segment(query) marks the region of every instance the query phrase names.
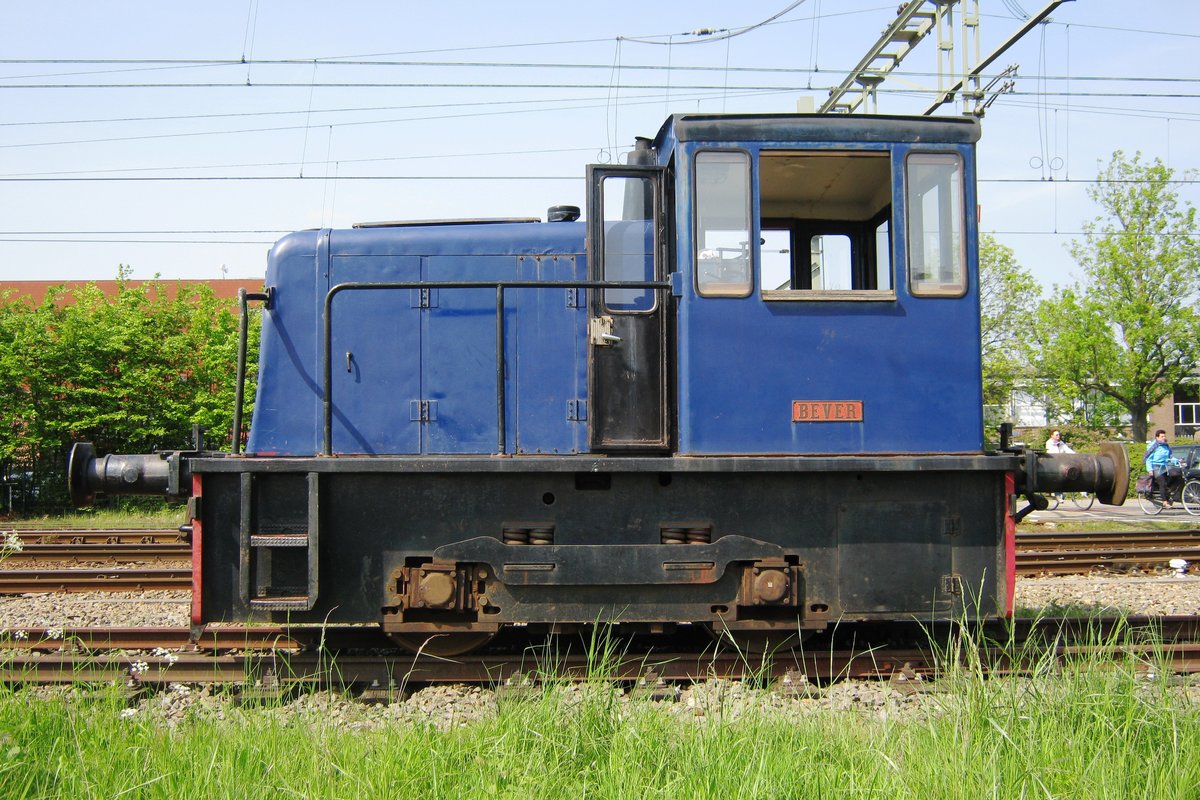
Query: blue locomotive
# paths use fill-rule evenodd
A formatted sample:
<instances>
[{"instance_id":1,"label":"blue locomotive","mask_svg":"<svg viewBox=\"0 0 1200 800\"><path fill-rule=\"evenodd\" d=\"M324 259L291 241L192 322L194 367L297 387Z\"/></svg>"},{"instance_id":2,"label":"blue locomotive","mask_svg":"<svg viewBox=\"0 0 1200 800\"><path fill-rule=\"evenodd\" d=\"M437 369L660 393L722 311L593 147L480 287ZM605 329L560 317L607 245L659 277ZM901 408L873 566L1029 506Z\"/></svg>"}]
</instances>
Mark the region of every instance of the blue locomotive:
<instances>
[{"instance_id":1,"label":"blue locomotive","mask_svg":"<svg viewBox=\"0 0 1200 800\"><path fill-rule=\"evenodd\" d=\"M974 119L785 115L675 115L652 140L639 140L626 165L588 167L586 222L573 207L552 207L547 218L384 223L289 234L271 250L265 284L258 391L245 451L222 453L193 451L98 458L83 444L72 455L69 480L78 503L103 490L189 497L194 556L193 623L268 618L297 621L376 622L408 647L452 655L479 646L507 625L562 631L604 620L648 631L699 625L746 644L780 646L839 620L1004 615L1012 610L1016 497L1064 488L1097 492L1103 502L1122 502L1128 471L1119 447L1091 456L1048 456L1007 448L987 453L983 445L974 145L980 130Z\"/></svg>"}]
</instances>

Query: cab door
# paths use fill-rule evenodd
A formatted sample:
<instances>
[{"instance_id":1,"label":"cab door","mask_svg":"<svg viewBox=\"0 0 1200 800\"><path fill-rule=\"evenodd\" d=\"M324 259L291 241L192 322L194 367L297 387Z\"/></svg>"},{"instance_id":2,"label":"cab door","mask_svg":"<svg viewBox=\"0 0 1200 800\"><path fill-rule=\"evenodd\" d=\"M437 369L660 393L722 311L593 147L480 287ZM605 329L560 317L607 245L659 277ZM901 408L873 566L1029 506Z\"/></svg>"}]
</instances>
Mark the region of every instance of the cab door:
<instances>
[{"instance_id":1,"label":"cab door","mask_svg":"<svg viewBox=\"0 0 1200 800\"><path fill-rule=\"evenodd\" d=\"M667 318L670 293L661 288L643 287L605 287L589 291L589 442L592 450L664 450L670 447L670 425L667 412ZM646 166L609 167L592 165L588 167L588 262L589 280L611 282L646 282L666 280L662 168Z\"/></svg>"}]
</instances>

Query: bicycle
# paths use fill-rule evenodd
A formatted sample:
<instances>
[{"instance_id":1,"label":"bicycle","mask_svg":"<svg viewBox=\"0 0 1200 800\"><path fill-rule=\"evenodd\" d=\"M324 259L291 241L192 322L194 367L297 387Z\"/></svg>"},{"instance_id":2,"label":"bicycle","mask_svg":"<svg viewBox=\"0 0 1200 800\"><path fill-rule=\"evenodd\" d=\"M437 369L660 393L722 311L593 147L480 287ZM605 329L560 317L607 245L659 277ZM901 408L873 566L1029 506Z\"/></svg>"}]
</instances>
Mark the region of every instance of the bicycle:
<instances>
[{"instance_id":1,"label":"bicycle","mask_svg":"<svg viewBox=\"0 0 1200 800\"><path fill-rule=\"evenodd\" d=\"M1069 492L1067 493L1052 493L1046 496L1048 505L1046 510L1053 511L1069 500L1076 510L1087 510L1091 508L1095 501L1095 495L1085 492Z\"/></svg>"},{"instance_id":2,"label":"bicycle","mask_svg":"<svg viewBox=\"0 0 1200 800\"><path fill-rule=\"evenodd\" d=\"M1168 499L1173 503L1180 503L1189 515L1200 516L1200 479L1183 477L1182 470L1174 474L1168 471L1167 486ZM1164 499L1157 497L1155 483L1151 475L1143 475L1138 479L1135 489L1140 509L1147 515L1158 515L1166 506Z\"/></svg>"},{"instance_id":3,"label":"bicycle","mask_svg":"<svg viewBox=\"0 0 1200 800\"><path fill-rule=\"evenodd\" d=\"M1066 494L1076 509L1081 510L1089 510L1093 505L1095 501L1095 495L1087 492L1072 492Z\"/></svg>"}]
</instances>

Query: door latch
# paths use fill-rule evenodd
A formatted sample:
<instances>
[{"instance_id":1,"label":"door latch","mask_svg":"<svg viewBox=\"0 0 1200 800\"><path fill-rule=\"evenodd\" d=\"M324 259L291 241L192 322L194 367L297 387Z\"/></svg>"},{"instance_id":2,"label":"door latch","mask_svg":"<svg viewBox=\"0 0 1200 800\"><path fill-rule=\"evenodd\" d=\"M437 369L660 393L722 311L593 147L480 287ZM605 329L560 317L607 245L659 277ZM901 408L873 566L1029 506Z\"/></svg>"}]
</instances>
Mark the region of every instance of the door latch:
<instances>
[{"instance_id":1,"label":"door latch","mask_svg":"<svg viewBox=\"0 0 1200 800\"><path fill-rule=\"evenodd\" d=\"M613 335L614 321L611 316L600 316L589 319L589 337L590 343L596 346L611 346L621 341L621 337Z\"/></svg>"}]
</instances>

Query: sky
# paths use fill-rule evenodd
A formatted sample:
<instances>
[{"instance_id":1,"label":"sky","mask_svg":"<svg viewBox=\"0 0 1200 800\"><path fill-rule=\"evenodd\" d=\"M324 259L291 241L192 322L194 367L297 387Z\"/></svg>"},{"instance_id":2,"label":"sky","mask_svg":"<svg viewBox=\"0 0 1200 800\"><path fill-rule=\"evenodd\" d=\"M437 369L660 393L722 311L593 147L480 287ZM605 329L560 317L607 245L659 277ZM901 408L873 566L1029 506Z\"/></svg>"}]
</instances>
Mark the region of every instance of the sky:
<instances>
[{"instance_id":1,"label":"sky","mask_svg":"<svg viewBox=\"0 0 1200 800\"><path fill-rule=\"evenodd\" d=\"M899 0L766 0L588 4L564 2L316 2L273 0L220 0L192 3L129 2L6 3L0 43L0 280L108 280L124 265L134 279L256 278L263 274L270 244L292 230L388 220L545 216L548 206L583 203L585 164L622 161L636 136L653 136L670 113L785 113L820 105L895 18ZM1116 149L1160 159L1175 171L1181 198L1199 202L1200 80L1194 55L1200 42L1200 3L1075 0L1061 5L985 70L985 83L1013 64L1013 92L997 95L986 111L978 154L980 229L995 235L1046 288L1082 278L1068 247L1099 212L1086 191ZM883 114L922 114L937 93L939 49L931 34L882 85L875 110ZM979 55L987 55L1044 6L1043 0L980 0ZM954 70L975 60L974 46L955 33ZM947 104L937 115L962 114L961 104Z\"/></svg>"}]
</instances>

